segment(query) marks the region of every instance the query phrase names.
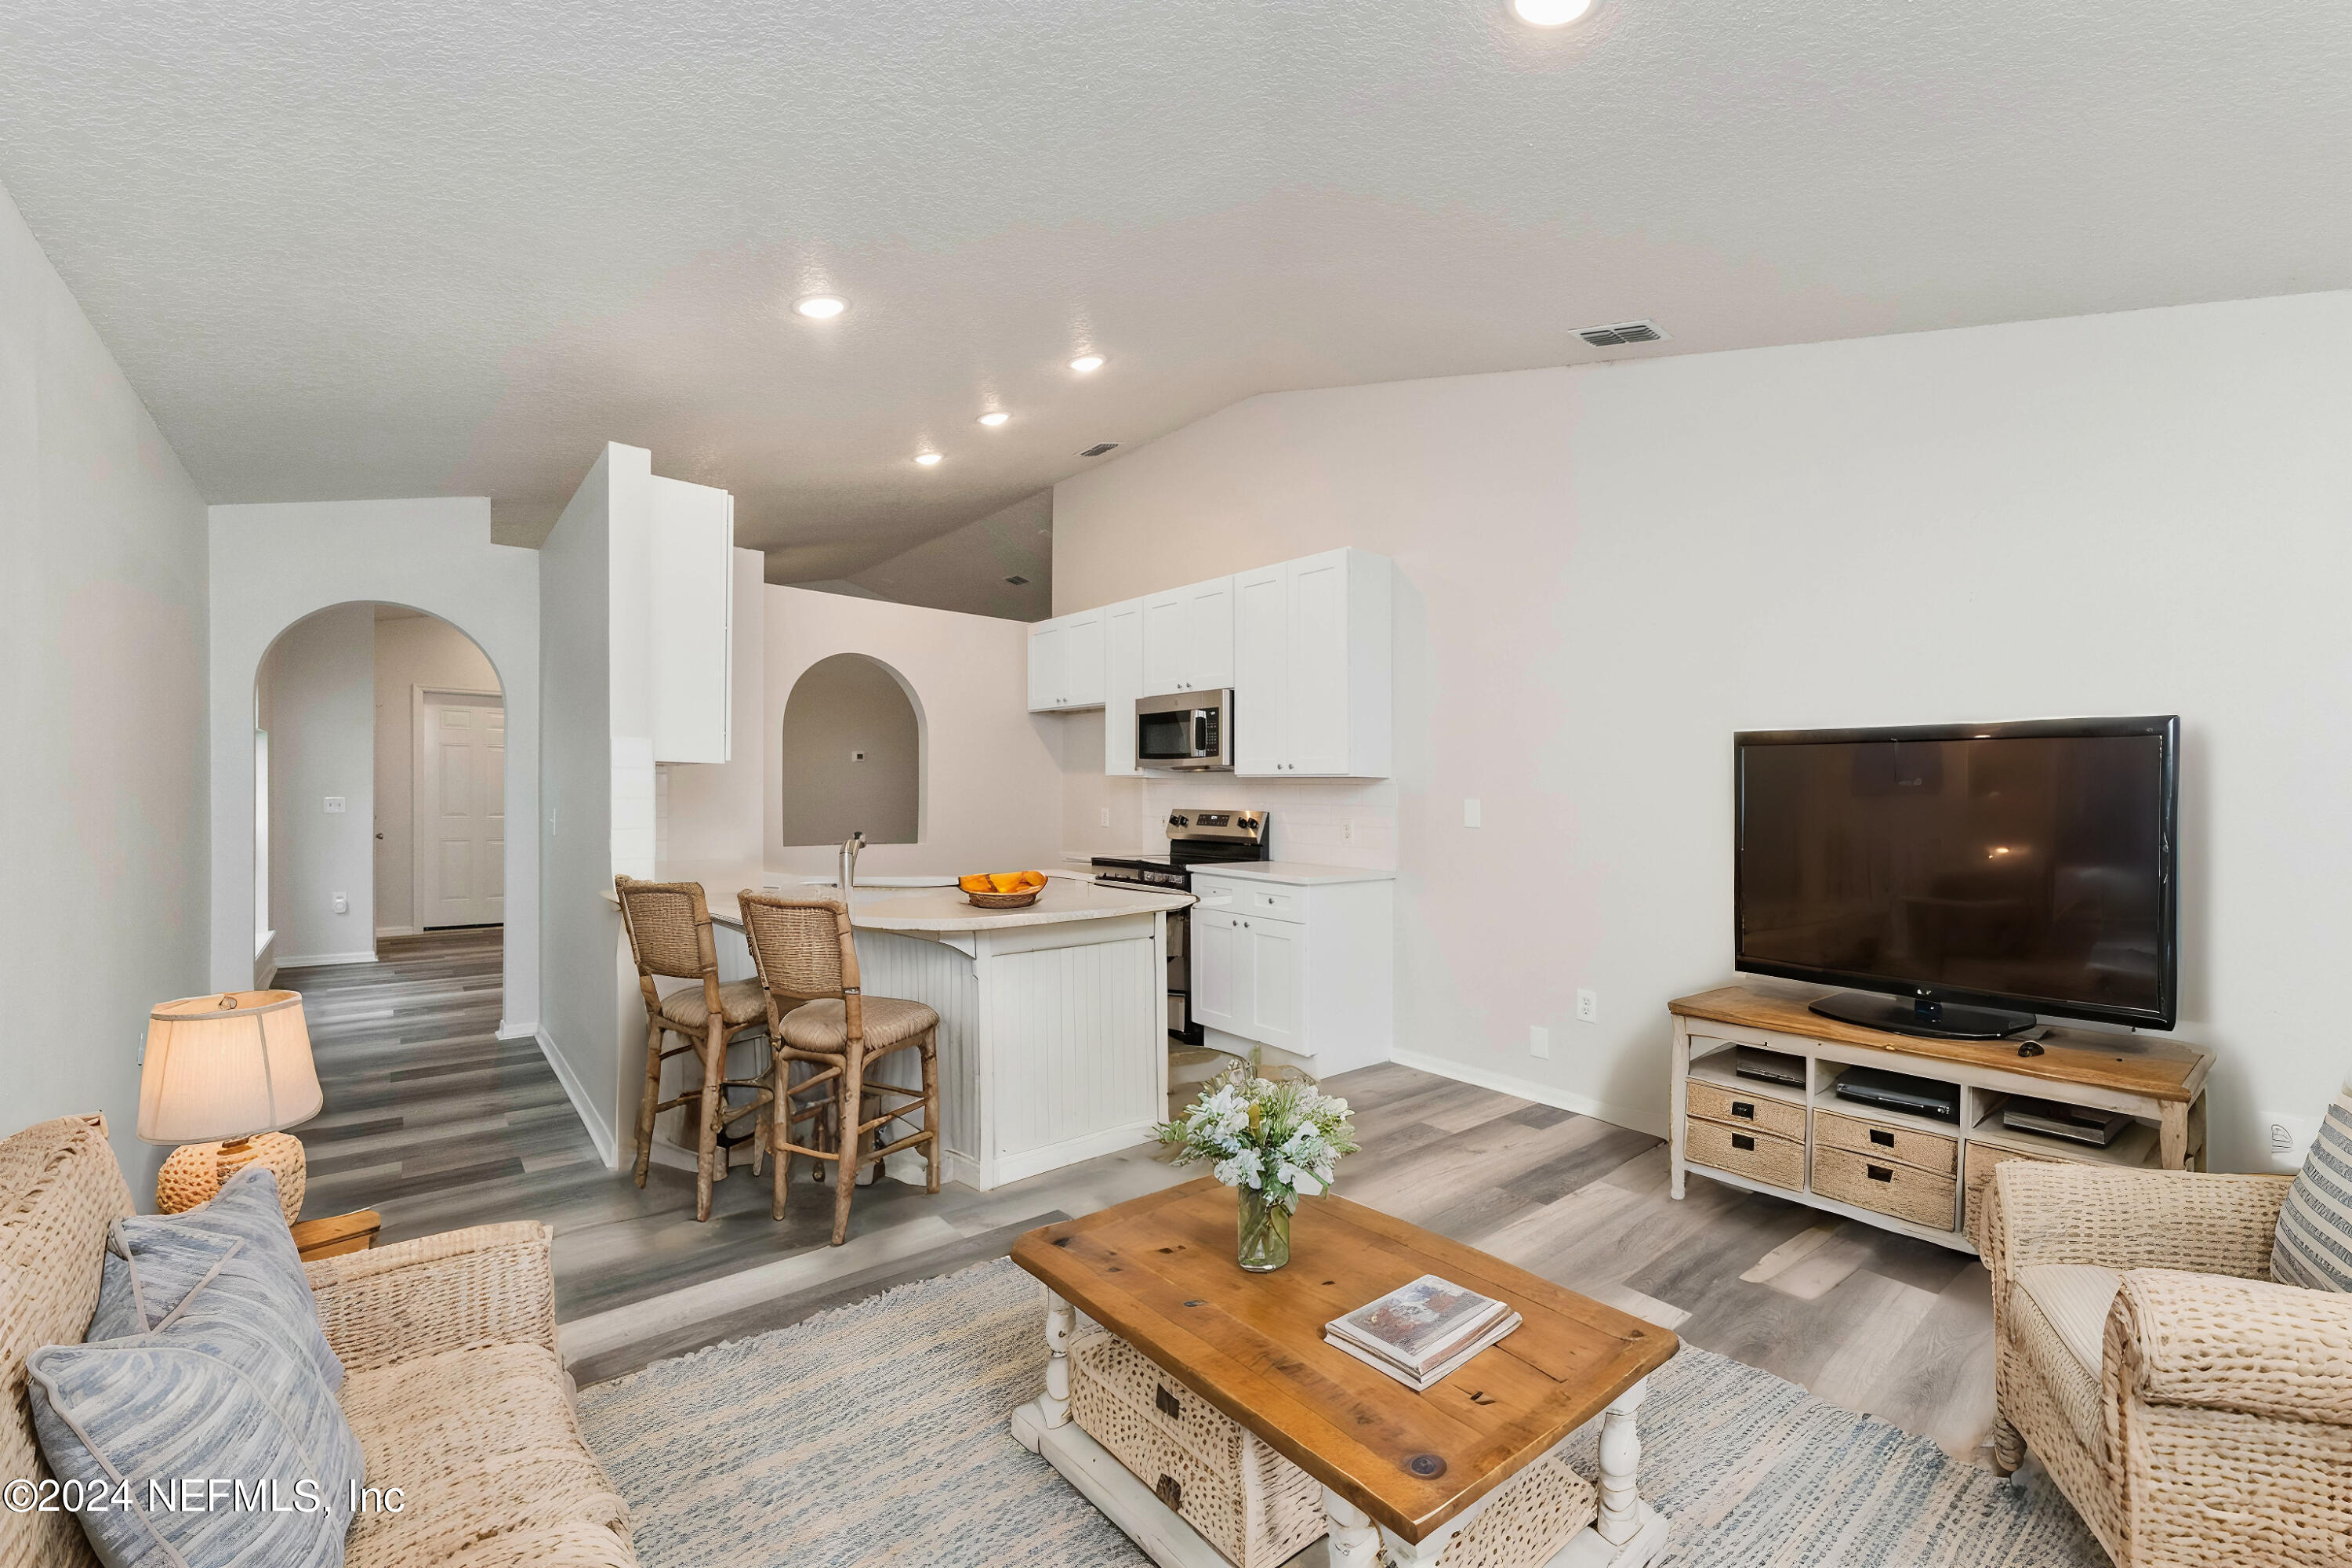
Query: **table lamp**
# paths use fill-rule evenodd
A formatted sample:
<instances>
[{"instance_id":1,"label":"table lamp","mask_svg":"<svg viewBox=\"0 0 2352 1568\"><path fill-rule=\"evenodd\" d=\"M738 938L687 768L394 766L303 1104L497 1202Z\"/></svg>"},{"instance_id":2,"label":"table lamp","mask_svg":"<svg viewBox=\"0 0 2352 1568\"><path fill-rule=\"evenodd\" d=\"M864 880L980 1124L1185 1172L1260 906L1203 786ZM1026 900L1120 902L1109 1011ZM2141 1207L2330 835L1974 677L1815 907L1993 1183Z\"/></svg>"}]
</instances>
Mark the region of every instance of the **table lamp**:
<instances>
[{"instance_id":1,"label":"table lamp","mask_svg":"<svg viewBox=\"0 0 2352 1568\"><path fill-rule=\"evenodd\" d=\"M181 1145L167 1158L158 1177L157 1205L163 1213L178 1213L212 1199L229 1177L256 1161L276 1173L282 1206L289 1225L300 1210L306 1182L305 1154L299 1141L281 1131L318 1115L323 1104L299 993L268 989L167 1001L152 1010L140 1094L137 1136L151 1143Z\"/></svg>"}]
</instances>

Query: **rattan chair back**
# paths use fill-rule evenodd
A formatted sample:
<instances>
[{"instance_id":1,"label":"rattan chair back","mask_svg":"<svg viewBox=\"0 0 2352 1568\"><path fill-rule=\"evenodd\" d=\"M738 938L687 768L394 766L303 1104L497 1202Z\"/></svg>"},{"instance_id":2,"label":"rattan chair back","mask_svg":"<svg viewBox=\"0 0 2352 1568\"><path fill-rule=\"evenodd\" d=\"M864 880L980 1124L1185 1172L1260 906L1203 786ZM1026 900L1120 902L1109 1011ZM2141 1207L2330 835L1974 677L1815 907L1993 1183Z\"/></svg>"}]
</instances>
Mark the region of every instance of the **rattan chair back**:
<instances>
[{"instance_id":1,"label":"rattan chair back","mask_svg":"<svg viewBox=\"0 0 2352 1568\"><path fill-rule=\"evenodd\" d=\"M641 975L687 979L715 977L717 971L715 942L704 889L697 882L662 883L636 879L625 875L615 876L615 885L634 959Z\"/></svg>"},{"instance_id":2,"label":"rattan chair back","mask_svg":"<svg viewBox=\"0 0 2352 1568\"><path fill-rule=\"evenodd\" d=\"M772 994L802 1000L837 998L858 994L860 985L852 924L846 906L838 900L783 898L744 891L738 898L754 964L764 987Z\"/></svg>"}]
</instances>

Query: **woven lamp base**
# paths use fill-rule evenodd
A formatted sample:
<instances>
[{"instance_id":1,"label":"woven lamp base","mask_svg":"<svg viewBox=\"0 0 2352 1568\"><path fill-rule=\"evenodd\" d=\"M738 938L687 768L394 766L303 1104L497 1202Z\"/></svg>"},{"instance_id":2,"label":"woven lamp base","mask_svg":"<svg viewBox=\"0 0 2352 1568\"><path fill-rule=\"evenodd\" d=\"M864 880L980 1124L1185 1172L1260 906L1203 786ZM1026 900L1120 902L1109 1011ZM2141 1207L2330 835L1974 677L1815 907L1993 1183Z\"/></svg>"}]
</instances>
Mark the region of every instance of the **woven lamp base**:
<instances>
[{"instance_id":1,"label":"woven lamp base","mask_svg":"<svg viewBox=\"0 0 2352 1568\"><path fill-rule=\"evenodd\" d=\"M283 1213L290 1226L301 1209L306 1187L306 1156L299 1140L285 1132L271 1132L239 1141L182 1145L167 1157L159 1174L156 1193L159 1210L169 1215L183 1212L213 1199L226 1181L248 1163L258 1163L272 1170L277 1177Z\"/></svg>"}]
</instances>

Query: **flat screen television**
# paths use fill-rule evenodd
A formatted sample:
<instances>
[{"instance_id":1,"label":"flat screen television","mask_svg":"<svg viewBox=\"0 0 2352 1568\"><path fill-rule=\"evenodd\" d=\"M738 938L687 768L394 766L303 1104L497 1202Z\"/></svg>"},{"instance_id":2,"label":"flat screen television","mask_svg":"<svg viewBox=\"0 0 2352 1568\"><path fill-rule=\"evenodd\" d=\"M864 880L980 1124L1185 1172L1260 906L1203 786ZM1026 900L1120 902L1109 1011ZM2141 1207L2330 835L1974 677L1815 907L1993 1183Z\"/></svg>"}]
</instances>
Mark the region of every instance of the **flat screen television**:
<instances>
[{"instance_id":1,"label":"flat screen television","mask_svg":"<svg viewBox=\"0 0 2352 1568\"><path fill-rule=\"evenodd\" d=\"M2179 720L2170 716L1864 730L1741 732L1736 736L1736 952L1738 970L1864 991L1821 999L1814 1011L1875 1027L1952 1037L1997 1038L2032 1027L2036 1014L2170 1029L2177 1016L2178 893L2175 832Z\"/></svg>"}]
</instances>

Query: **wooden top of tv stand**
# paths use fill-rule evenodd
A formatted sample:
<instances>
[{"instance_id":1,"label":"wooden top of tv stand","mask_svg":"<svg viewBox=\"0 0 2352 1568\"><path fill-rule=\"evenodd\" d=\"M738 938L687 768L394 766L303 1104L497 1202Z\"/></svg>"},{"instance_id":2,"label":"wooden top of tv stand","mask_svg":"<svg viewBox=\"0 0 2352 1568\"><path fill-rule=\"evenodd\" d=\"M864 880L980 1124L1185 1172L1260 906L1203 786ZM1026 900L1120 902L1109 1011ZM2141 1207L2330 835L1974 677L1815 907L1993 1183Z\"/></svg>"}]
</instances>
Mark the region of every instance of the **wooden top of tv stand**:
<instances>
[{"instance_id":1,"label":"wooden top of tv stand","mask_svg":"<svg viewBox=\"0 0 2352 1568\"><path fill-rule=\"evenodd\" d=\"M2035 1037L2044 1050L2040 1056L2020 1057L2016 1040L1951 1040L1870 1029L1809 1011L1809 1004L1835 988L1754 980L1675 999L1668 1005L1671 1013L1684 1017L1878 1049L1927 1059L2045 1079L2060 1084L2089 1085L2162 1101L2189 1103L2200 1092L2214 1058L2211 1053L2182 1041L2140 1034L2124 1034L2056 1026Z\"/></svg>"}]
</instances>

